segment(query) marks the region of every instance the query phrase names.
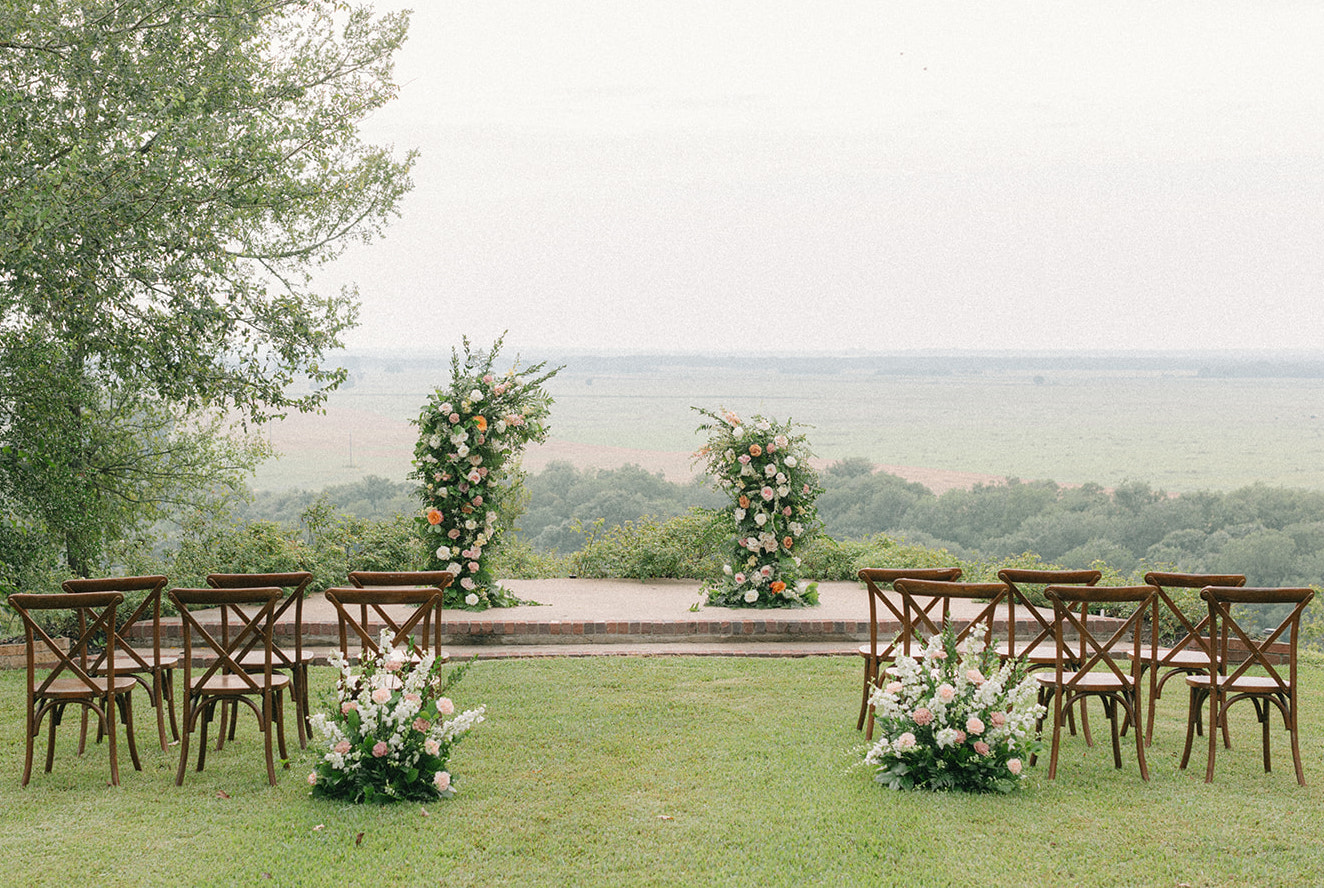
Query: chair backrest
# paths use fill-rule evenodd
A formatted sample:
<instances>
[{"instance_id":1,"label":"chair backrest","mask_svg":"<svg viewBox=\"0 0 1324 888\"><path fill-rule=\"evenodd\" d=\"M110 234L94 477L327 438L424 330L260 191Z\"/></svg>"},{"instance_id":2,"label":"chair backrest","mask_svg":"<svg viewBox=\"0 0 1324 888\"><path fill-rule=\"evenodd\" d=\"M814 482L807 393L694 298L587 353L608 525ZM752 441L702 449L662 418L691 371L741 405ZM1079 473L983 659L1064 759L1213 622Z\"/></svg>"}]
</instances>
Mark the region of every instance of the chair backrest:
<instances>
[{"instance_id":1,"label":"chair backrest","mask_svg":"<svg viewBox=\"0 0 1324 888\"><path fill-rule=\"evenodd\" d=\"M901 642L904 654L911 655L911 643L924 644L923 632L930 637L941 633L944 624L951 623L956 630L956 640L959 644L982 626L986 647L992 644L996 611L1004 603L1009 588L1003 583L986 583L928 580L905 577L894 581L894 588L902 595L903 613ZM983 602L982 608L959 628L952 619L951 613L953 601ZM925 603L919 602L920 597L930 599Z\"/></svg>"},{"instance_id":2,"label":"chair backrest","mask_svg":"<svg viewBox=\"0 0 1324 888\"><path fill-rule=\"evenodd\" d=\"M1033 649L1038 645L1051 642L1054 636L1054 625L1031 600L1025 586L1074 585L1095 586L1103 576L1100 571L1091 569L1065 570L1016 568L1004 568L998 572L998 576L1008 587L1008 625L1007 634L1008 652L1012 654ZM1031 617L1030 638L1018 647L1015 639L1018 605Z\"/></svg>"},{"instance_id":3,"label":"chair backrest","mask_svg":"<svg viewBox=\"0 0 1324 888\"><path fill-rule=\"evenodd\" d=\"M1303 612L1314 596L1314 590L1304 587L1273 588L1259 587L1210 586L1202 589L1201 596L1208 604L1211 635L1215 645L1215 653L1228 671L1225 682L1234 683L1252 668L1260 666L1273 686L1272 690L1287 693L1297 684L1297 644ZM1285 604L1293 606L1274 629L1254 639L1240 624L1233 614L1233 605ZM1288 677L1284 679L1279 669L1284 654L1288 660ZM1288 645L1285 653L1273 648L1279 642ZM1230 662L1243 655L1244 659L1233 669ZM1210 669L1210 684L1218 680Z\"/></svg>"},{"instance_id":4,"label":"chair backrest","mask_svg":"<svg viewBox=\"0 0 1324 888\"><path fill-rule=\"evenodd\" d=\"M325 595L336 609L341 654L348 659L351 636L361 641L362 649L374 655L382 653L377 638L371 631L370 618L374 618L391 631L393 646L414 646L424 652L439 653L444 590L433 586L415 587L382 586L369 588L339 587L326 590ZM415 606L405 617L387 609L395 606ZM418 641L412 639L415 628L421 628ZM350 609L356 607L360 610L357 617Z\"/></svg>"},{"instance_id":5,"label":"chair backrest","mask_svg":"<svg viewBox=\"0 0 1324 888\"><path fill-rule=\"evenodd\" d=\"M89 651L90 646L116 637L117 627L116 619L118 606L123 602L123 595L116 591L43 594L13 593L8 598L8 602L20 616L25 629L27 674L29 698L44 695L57 680L71 679L84 687L86 697L101 696L101 685L94 676L99 672L107 676L107 687L115 687L116 663L115 644L105 644L105 652L100 659ZM67 648L53 638L34 616L35 612L73 611L78 615L79 635ZM37 677L37 652L44 650L43 659L51 663L50 671L38 684Z\"/></svg>"},{"instance_id":6,"label":"chair backrest","mask_svg":"<svg viewBox=\"0 0 1324 888\"><path fill-rule=\"evenodd\" d=\"M303 619L302 614L305 591L313 578L313 573L305 571L245 574L213 573L208 575L206 579L208 586L214 589L262 589L276 587L282 590L282 598L277 604L272 618L274 635L275 626L288 619L292 610L292 632L294 640L294 654L279 646L272 647L276 668L290 668L303 661ZM222 639L228 639L230 631L229 624L230 614L236 612L232 607L222 611Z\"/></svg>"},{"instance_id":7,"label":"chair backrest","mask_svg":"<svg viewBox=\"0 0 1324 888\"><path fill-rule=\"evenodd\" d=\"M420 587L433 586L440 590L448 589L454 578L454 574L447 571L349 571L348 578L351 584L357 588L374 587Z\"/></svg>"},{"instance_id":8,"label":"chair backrest","mask_svg":"<svg viewBox=\"0 0 1324 888\"><path fill-rule=\"evenodd\" d=\"M168 578L158 575L96 578L76 578L63 581L62 588L65 593L111 592L130 593L146 591L146 595L128 615L117 620L118 655L122 658L120 669L135 669L146 672L160 666L162 653L160 623L162 594ZM128 637L134 626L141 623L145 624L150 620L151 635L151 663L140 649L134 647L129 641ZM105 649L90 667L96 672L104 668L111 646L107 645Z\"/></svg>"},{"instance_id":9,"label":"chair backrest","mask_svg":"<svg viewBox=\"0 0 1324 888\"><path fill-rule=\"evenodd\" d=\"M877 660L894 660L897 645L903 638L899 635L880 649L878 636L879 604L900 624L904 625L905 617L904 611L885 595L884 589L899 579L907 577L919 579L954 581L961 577L963 571L958 567L943 568L866 568L858 571L858 578L865 583L869 596L870 632L870 649ZM910 654L909 643L907 639L905 650L906 655Z\"/></svg>"},{"instance_id":10,"label":"chair backrest","mask_svg":"<svg viewBox=\"0 0 1324 888\"><path fill-rule=\"evenodd\" d=\"M1084 676L1102 665L1122 683L1135 682L1147 664L1152 663L1157 649L1157 591L1152 585L1111 587L1068 585L1049 585L1044 592L1053 605L1056 652L1056 679L1058 684L1069 690L1088 681ZM1088 616L1090 605L1124 606L1130 604L1132 609L1128 616L1092 623L1096 631L1091 631ZM1078 650L1070 650L1068 636L1074 636L1078 642ZM1129 661L1127 670L1117 663L1124 655ZM1151 687L1155 677L1155 669L1149 671ZM1100 639L1109 629L1113 630L1105 640ZM1095 634L1101 624L1104 628L1100 634ZM1063 676L1066 669L1071 669L1071 675ZM1147 629L1150 641L1144 642Z\"/></svg>"},{"instance_id":11,"label":"chair backrest","mask_svg":"<svg viewBox=\"0 0 1324 888\"><path fill-rule=\"evenodd\" d=\"M1156 587L1162 607L1170 613L1185 632L1185 636L1175 639L1171 647L1159 657L1159 666L1165 666L1177 653L1190 647L1197 647L1212 658L1212 651L1208 649L1208 633L1210 618L1207 613L1195 624L1191 620L1171 596L1169 589L1190 589L1201 590L1206 587L1244 587L1246 579L1245 575L1180 573L1151 571L1145 574L1144 581Z\"/></svg>"},{"instance_id":12,"label":"chair backrest","mask_svg":"<svg viewBox=\"0 0 1324 888\"><path fill-rule=\"evenodd\" d=\"M263 693L271 688L273 664L273 627L277 605L283 596L283 588L272 586L225 589L209 588L178 588L170 590L168 597L179 611L183 628L185 688L191 689L220 674L237 676L249 693ZM260 680L243 665L244 658L256 651L261 652L265 664ZM203 667L201 676L195 679L193 675L199 653L215 657ZM212 608L220 608L215 620L198 618ZM224 633L216 631L232 623L234 628Z\"/></svg>"}]
</instances>

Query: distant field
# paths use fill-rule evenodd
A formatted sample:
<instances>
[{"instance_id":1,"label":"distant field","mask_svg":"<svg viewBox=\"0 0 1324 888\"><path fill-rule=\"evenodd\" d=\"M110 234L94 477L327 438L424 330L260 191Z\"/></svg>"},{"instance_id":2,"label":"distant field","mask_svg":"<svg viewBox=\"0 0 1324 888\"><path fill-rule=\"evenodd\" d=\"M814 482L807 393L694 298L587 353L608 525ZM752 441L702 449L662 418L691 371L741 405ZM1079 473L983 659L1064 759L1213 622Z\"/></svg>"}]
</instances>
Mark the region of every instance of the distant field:
<instances>
[{"instance_id":1,"label":"distant field","mask_svg":"<svg viewBox=\"0 0 1324 888\"><path fill-rule=\"evenodd\" d=\"M759 412L808 424L812 448L825 460L860 456L890 467L915 467L945 473L1111 485L1134 479L1174 492L1202 489L1227 490L1254 483L1324 490L1324 378L1203 378L1191 370L994 368L973 372L905 376L872 372L779 373L774 364L746 371L729 367L649 366L577 366L573 358L549 387L554 397L549 454L531 454L528 465L537 469L552 453L591 466L611 462L612 448L626 449L619 459L676 475L680 458L702 444L692 406L727 407L745 415ZM403 479L408 470L416 430L409 424L434 386L444 381L447 364L438 360L435 375L409 365L392 373L369 361L358 365L354 386L332 397L325 417L295 417L268 430L272 441L286 455L258 472L258 489L317 488L371 474Z\"/></svg>"}]
</instances>

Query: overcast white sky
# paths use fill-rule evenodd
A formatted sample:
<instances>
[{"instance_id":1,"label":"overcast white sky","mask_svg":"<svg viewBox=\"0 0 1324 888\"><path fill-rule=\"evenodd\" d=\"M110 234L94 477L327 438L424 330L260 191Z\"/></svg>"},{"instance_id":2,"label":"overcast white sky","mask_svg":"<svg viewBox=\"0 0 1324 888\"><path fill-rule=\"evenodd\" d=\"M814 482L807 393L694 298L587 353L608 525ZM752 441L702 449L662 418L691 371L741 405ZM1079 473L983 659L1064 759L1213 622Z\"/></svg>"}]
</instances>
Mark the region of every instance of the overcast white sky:
<instances>
[{"instance_id":1,"label":"overcast white sky","mask_svg":"<svg viewBox=\"0 0 1324 888\"><path fill-rule=\"evenodd\" d=\"M327 287L356 280L363 300L362 326L347 337L350 347L452 346L463 333L482 344L507 329L509 346L736 352L917 348L1320 348L1324 331L1324 2L1067 2L1063 0L800 2L389 0L377 8L415 8L410 38L398 62L402 98L369 122L369 138L421 150L413 191L386 237L352 251L318 277Z\"/></svg>"}]
</instances>

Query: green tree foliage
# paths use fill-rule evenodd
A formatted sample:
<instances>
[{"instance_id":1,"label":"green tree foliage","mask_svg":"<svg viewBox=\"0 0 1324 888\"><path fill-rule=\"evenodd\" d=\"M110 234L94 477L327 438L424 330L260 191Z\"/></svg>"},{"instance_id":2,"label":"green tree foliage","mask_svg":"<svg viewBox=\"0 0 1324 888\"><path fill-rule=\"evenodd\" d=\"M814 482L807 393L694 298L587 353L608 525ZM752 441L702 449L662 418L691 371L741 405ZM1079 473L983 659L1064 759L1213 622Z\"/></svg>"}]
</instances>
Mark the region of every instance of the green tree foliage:
<instances>
[{"instance_id":1,"label":"green tree foliage","mask_svg":"<svg viewBox=\"0 0 1324 888\"><path fill-rule=\"evenodd\" d=\"M393 96L392 57L406 35L407 17L321 0L54 0L0 5L0 310L0 427L5 453L0 480L15 507L59 535L70 569L86 573L116 533L151 519L204 476L234 477L256 455L243 445L216 444L215 417L227 412L253 422L318 405L345 373L321 362L356 316L355 293L319 294L310 285L310 269L335 257L350 240L374 236L408 190L411 156L398 161L388 148L364 144L358 136L358 122Z\"/></svg>"}]
</instances>

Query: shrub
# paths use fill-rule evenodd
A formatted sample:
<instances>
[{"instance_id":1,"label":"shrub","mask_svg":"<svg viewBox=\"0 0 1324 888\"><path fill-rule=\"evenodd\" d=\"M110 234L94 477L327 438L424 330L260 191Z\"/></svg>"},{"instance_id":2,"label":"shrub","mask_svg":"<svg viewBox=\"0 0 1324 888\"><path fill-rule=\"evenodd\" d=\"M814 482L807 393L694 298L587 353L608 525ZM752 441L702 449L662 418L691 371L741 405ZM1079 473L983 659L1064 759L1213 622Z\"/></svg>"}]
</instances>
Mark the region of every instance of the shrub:
<instances>
[{"instance_id":1,"label":"shrub","mask_svg":"<svg viewBox=\"0 0 1324 888\"><path fill-rule=\"evenodd\" d=\"M588 540L584 548L570 557L571 575L596 578L619 577L644 579L657 578L703 578L721 572L721 557L733 531L731 519L722 512L693 508L688 515L663 521L647 517L605 530L598 524L588 531Z\"/></svg>"}]
</instances>

